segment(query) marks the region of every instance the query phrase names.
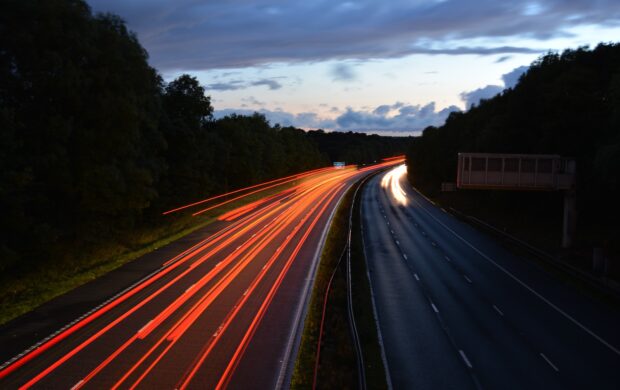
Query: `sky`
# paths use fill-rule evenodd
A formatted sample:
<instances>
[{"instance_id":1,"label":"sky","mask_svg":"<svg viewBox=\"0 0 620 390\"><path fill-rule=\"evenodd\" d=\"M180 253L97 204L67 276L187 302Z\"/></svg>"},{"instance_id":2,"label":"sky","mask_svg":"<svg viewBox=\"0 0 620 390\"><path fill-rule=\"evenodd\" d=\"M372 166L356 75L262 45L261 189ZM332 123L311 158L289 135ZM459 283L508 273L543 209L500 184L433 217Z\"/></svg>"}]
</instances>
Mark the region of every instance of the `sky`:
<instances>
[{"instance_id":1,"label":"sky","mask_svg":"<svg viewBox=\"0 0 620 390\"><path fill-rule=\"evenodd\" d=\"M350 1L324 0L88 0L94 12L111 12L122 17L149 53L151 63L168 82L184 72L196 76L210 97L217 117L233 113L262 113L274 124L311 129L358 131L388 135L415 135L429 125L441 125L452 111L463 110L514 85L532 62L546 53L587 45L594 48L599 42L620 42L620 0L372 0Z\"/></svg>"}]
</instances>

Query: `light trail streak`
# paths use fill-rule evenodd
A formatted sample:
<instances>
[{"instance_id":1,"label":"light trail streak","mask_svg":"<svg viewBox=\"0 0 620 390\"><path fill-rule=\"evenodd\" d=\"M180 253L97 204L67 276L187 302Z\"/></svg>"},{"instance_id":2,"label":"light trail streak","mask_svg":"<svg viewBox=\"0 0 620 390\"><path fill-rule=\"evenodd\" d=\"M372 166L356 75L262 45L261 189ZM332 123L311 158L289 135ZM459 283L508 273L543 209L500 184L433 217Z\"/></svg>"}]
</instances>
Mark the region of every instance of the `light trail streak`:
<instances>
[{"instance_id":1,"label":"light trail streak","mask_svg":"<svg viewBox=\"0 0 620 390\"><path fill-rule=\"evenodd\" d=\"M239 273L248 262L237 264L237 267L229 271L200 301L187 311L185 316L140 359L116 384L113 388L120 386L146 359L158 347L166 340L173 341L156 359L140 378L138 382L146 375L198 317ZM124 344L93 371L81 382L78 388L83 386L122 352L137 338L143 339L192 296L184 294L149 324ZM259 247L255 248L245 258L246 262L252 259L251 255L258 252L270 243L271 238L276 236L285 228L284 223L289 219L296 216L295 211L299 214L300 210L290 207L279 218L283 219L278 224L275 232L268 224L261 230L262 234L256 236L242 245L242 250L250 246L255 242L268 234ZM235 251L224 260L200 281L196 283L192 291L196 294L204 285L215 277L226 265L230 264L241 251ZM209 258L213 253L208 253L202 258ZM312 190L321 185L310 188Z\"/></svg>"},{"instance_id":2,"label":"light trail streak","mask_svg":"<svg viewBox=\"0 0 620 390\"><path fill-rule=\"evenodd\" d=\"M402 205L407 205L407 201L408 203L406 192L401 188L400 181L402 176L406 175L407 171L407 167L403 164L391 170L385 174L381 181L381 186L386 189L389 188L392 195L397 202Z\"/></svg>"},{"instance_id":3,"label":"light trail streak","mask_svg":"<svg viewBox=\"0 0 620 390\"><path fill-rule=\"evenodd\" d=\"M334 170L334 167L326 167L308 171L285 177L272 180L236 190L215 196L192 203L169 210L162 213L162 215L166 215L189 208L202 204L231 195L277 182L283 181L282 182L272 186L263 188L262 190L303 178L316 173ZM258 190L251 193L259 192ZM248 193L243 196L249 195Z\"/></svg>"},{"instance_id":4,"label":"light trail streak","mask_svg":"<svg viewBox=\"0 0 620 390\"><path fill-rule=\"evenodd\" d=\"M153 293L109 324L96 333L84 342L26 383L22 388L28 388L37 383L44 377L81 351L101 336L162 293L175 284L182 278L191 272L193 268L189 268L182 273ZM240 237L247 231L257 226L270 216L271 212L246 225L238 225L239 231L233 230L234 234L208 253L197 260L194 264L204 262L214 254L225 247L236 238ZM139 286L134 290L130 290L125 297L119 297L118 302L113 302L109 305L101 309L100 312L93 313L93 319L101 315L129 297L153 283L164 275L180 265L180 261L158 274L150 280L147 280L144 285ZM88 322L86 319L75 325L75 330L68 329L66 335L60 334L54 344L58 342L76 330L86 325ZM36 349L29 360L44 351ZM1 374L7 371L5 375L9 375L9 370L14 366L8 366ZM13 370L18 369L17 361ZM226 236L219 236L220 240L226 238ZM28 361L23 361L20 366L26 363Z\"/></svg>"},{"instance_id":5,"label":"light trail streak","mask_svg":"<svg viewBox=\"0 0 620 390\"><path fill-rule=\"evenodd\" d=\"M220 215L217 219L221 221L231 221L238 218L243 215L274 199L288 193L296 191L293 189L289 189L276 194L256 201L240 207Z\"/></svg>"},{"instance_id":6,"label":"light trail streak","mask_svg":"<svg viewBox=\"0 0 620 390\"><path fill-rule=\"evenodd\" d=\"M144 339L158 326L183 304L186 302L219 273L241 253L243 249L247 248L270 232L270 223L264 226L257 235L242 245L242 250L233 252L222 261L219 266L213 269L199 281L193 285L191 295L185 293L178 298L154 319L128 340L111 355L92 371L88 374L76 389L82 387L109 364L113 360L117 357L133 342L137 339ZM162 343L169 335L168 333L137 363L134 366L117 384L118 386L127 377L151 354L154 349ZM211 295L218 284L207 293L199 303L202 302ZM200 259L206 259L211 257L213 253L211 251ZM255 224L259 224L268 216L272 215L271 213L266 216L256 221ZM186 314L183 318L185 318L196 308L195 304ZM234 269L227 274L228 276Z\"/></svg>"},{"instance_id":7,"label":"light trail streak","mask_svg":"<svg viewBox=\"0 0 620 390\"><path fill-rule=\"evenodd\" d=\"M195 362L187 370L183 380L177 385L176 389L186 389L198 370L229 326L243 307L251 295L262 280L280 255L282 252L276 252L268 261L265 268L263 268L257 277L253 281L249 288L244 293L231 312L228 313L224 322L220 328L216 336L203 348L203 352ZM314 211L319 207L321 201L325 203L315 220L321 217L323 212L337 193L345 184L341 184L330 190L322 200L315 205L301 222L296 226L294 231L287 239L284 245L288 244ZM289 269L285 267L280 274L285 273Z\"/></svg>"},{"instance_id":8,"label":"light trail streak","mask_svg":"<svg viewBox=\"0 0 620 390\"><path fill-rule=\"evenodd\" d=\"M237 220L230 225L164 263L160 271L136 285L26 355L0 371L0 380L81 330L88 333L57 360L50 363L19 388L31 387L88 348L96 341L131 317L140 315L140 310L146 306L153 307L156 298L173 288L180 294L169 302L145 325L133 320L122 326L128 338L117 347L78 383L76 389L85 386L113 362L119 364L128 360L123 352L138 340L147 340L149 347L157 342L139 361L132 361L133 366L116 385L123 385L138 369L141 373L132 386L137 386L155 367L172 347L203 314L217 297L269 246L277 246L278 250L269 256L266 264L253 279L236 306L228 312L224 325L209 342L206 353L197 356L194 364L181 377L183 387L188 384L202 365L207 356L250 297L291 240L298 240L296 247L269 293L263 300L258 312L247 330L220 380L221 384L228 383L283 278L317 222L348 180L352 180L368 171L385 168L402 162L402 158L394 158L389 161L358 169L336 170L331 167L307 172L245 188L218 197L255 189L259 191L304 177L304 181L294 187L236 209L221 216L225 220ZM223 251L228 251L227 255L196 281L187 277L199 267ZM296 238L296 234L320 206L319 211L301 238ZM156 347L168 341L164 351L156 355L142 371L146 358L154 355ZM116 316L103 316L131 299L136 303L129 307L121 306ZM196 302L191 303L207 285L215 280L214 285ZM173 212L216 199L211 198L169 211ZM155 329L161 329L165 336L153 338ZM173 314L180 312L181 317L171 322ZM145 294L143 298L135 299L140 291ZM100 324L84 328L95 321ZM170 280L161 279L171 274Z\"/></svg>"},{"instance_id":9,"label":"light trail streak","mask_svg":"<svg viewBox=\"0 0 620 390\"><path fill-rule=\"evenodd\" d=\"M297 244L293 252L289 257L283 270L278 276L277 280L272 286L267 296L263 301L251 324L237 348L233 356L217 384L216 389L221 389L226 388L248 345L263 317L275 294L282 282L287 272L296 256L307 239L312 230L327 208L327 203L320 211Z\"/></svg>"}]
</instances>

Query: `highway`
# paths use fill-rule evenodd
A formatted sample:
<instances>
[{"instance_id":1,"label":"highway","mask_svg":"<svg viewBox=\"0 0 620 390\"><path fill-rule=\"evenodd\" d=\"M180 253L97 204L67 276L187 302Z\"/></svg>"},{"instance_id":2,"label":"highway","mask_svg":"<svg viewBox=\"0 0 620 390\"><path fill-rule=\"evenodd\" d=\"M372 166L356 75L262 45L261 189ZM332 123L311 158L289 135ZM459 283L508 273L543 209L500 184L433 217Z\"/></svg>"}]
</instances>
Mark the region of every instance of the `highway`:
<instances>
[{"instance_id":1,"label":"highway","mask_svg":"<svg viewBox=\"0 0 620 390\"><path fill-rule=\"evenodd\" d=\"M620 313L579 293L575 289L552 277L532 262L514 256L485 235L458 220L417 193L407 182L406 169L404 165L370 179L362 194L362 229L375 310L390 383L397 389L620 389Z\"/></svg>"},{"instance_id":2,"label":"highway","mask_svg":"<svg viewBox=\"0 0 620 390\"><path fill-rule=\"evenodd\" d=\"M221 228L178 254L161 258L161 266L148 277L112 297L60 331L47 338L36 347L0 367L0 388L124 389L129 388L258 388L265 389L286 386L291 374L308 295L326 228L340 198L353 183L374 171L394 164L396 159L365 168L323 169L292 177L291 188L221 215ZM212 208L215 200L222 203L284 183L277 181L248 189L240 195L231 193L226 197L215 197L164 213L191 212L197 215Z\"/></svg>"}]
</instances>

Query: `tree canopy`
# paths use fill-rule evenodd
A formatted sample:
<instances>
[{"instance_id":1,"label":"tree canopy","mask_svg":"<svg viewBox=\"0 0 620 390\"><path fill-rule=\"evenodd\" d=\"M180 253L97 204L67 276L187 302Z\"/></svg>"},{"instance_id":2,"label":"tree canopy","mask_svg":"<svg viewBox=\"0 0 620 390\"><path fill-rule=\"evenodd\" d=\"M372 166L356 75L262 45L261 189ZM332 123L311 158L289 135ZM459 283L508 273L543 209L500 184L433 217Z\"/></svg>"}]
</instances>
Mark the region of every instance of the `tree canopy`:
<instances>
[{"instance_id":1,"label":"tree canopy","mask_svg":"<svg viewBox=\"0 0 620 390\"><path fill-rule=\"evenodd\" d=\"M388 156L405 149L404 145L382 137L366 137L370 142L360 142L362 135L323 134L319 137L309 136L304 130L270 125L263 115L242 116L234 115L215 120L210 98L195 77L184 74L166 84L156 70L149 65L147 53L119 17L109 14L94 15L83 0L8 0L3 2L0 18L0 203L3 215L0 231L0 270L19 268L80 256L82 250L128 240L126 233L165 223L158 215L165 208L266 180L330 164L334 152L325 139L330 138L342 145L349 144L343 158L354 163Z\"/></svg>"},{"instance_id":2,"label":"tree canopy","mask_svg":"<svg viewBox=\"0 0 620 390\"><path fill-rule=\"evenodd\" d=\"M577 187L579 215L582 222L601 225L614 216L620 215L620 135L620 44L600 44L594 49L582 48L544 55L534 62L513 89L508 89L496 97L484 101L464 113L452 113L443 126L425 128L423 135L414 139L407 156L410 178L415 185L431 193L439 190L441 182L455 182L458 152L557 154L577 159Z\"/></svg>"}]
</instances>

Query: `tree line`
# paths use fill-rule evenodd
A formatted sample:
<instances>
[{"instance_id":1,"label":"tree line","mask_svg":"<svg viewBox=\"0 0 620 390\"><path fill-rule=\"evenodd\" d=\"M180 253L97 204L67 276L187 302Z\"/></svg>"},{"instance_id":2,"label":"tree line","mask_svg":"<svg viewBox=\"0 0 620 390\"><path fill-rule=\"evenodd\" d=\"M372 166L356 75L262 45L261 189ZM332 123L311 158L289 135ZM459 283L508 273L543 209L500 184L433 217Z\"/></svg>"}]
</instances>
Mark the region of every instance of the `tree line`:
<instances>
[{"instance_id":1,"label":"tree line","mask_svg":"<svg viewBox=\"0 0 620 390\"><path fill-rule=\"evenodd\" d=\"M439 190L441 182L455 182L458 152L558 154L562 156L575 158L577 163L577 195L579 220L582 226L603 230L616 224L615 220L620 213L620 114L620 43L600 44L592 50L586 47L566 50L561 53L549 53L537 59L521 77L517 85L488 100L484 100L466 112L452 113L442 127L427 127L421 136L412 141L407 157L409 175L412 183L429 193L436 194ZM480 199L487 197L505 198L504 207L511 207L509 202L520 201L518 195L481 193L477 195ZM558 202L557 196L528 197L539 208L552 207L549 202ZM603 234L598 245L615 245Z\"/></svg>"},{"instance_id":2,"label":"tree line","mask_svg":"<svg viewBox=\"0 0 620 390\"><path fill-rule=\"evenodd\" d=\"M353 163L366 162L404 152L404 144L384 137L318 132L313 136L300 129L270 124L263 115L233 115L214 120L212 103L195 77L182 75L167 84L148 62L148 54L120 17L110 14L94 14L83 0L6 0L0 15L0 205L3 214L0 232L0 271L26 269L68 256L79 257L82 250L125 240L127 232L167 222L160 217L161 211L169 207L266 180L330 164L335 157ZM332 139L347 148L341 153L328 147Z\"/></svg>"}]
</instances>

